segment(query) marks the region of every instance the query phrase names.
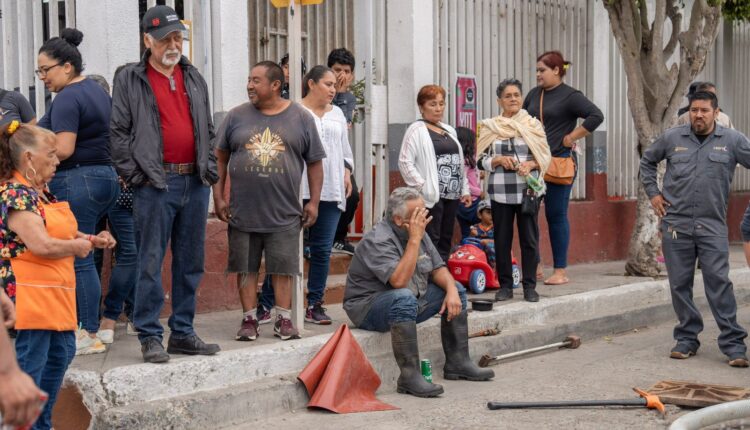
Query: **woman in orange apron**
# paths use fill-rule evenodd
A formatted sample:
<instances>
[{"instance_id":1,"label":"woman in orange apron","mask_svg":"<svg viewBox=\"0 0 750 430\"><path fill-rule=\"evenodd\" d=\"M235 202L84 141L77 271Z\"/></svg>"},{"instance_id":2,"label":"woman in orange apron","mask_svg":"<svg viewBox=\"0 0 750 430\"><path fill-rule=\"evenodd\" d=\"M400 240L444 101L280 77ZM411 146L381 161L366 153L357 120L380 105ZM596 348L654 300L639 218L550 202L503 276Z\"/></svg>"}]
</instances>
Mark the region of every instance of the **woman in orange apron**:
<instances>
[{"instance_id":1,"label":"woman in orange apron","mask_svg":"<svg viewBox=\"0 0 750 430\"><path fill-rule=\"evenodd\" d=\"M0 276L8 291L16 296L16 353L20 368L31 376L37 385L49 395L49 400L33 429L51 429L51 412L66 370L75 355L76 304L74 258L87 256L93 247L110 248L116 243L106 231L95 237L78 232L76 220L66 202L59 202L47 191L46 184L53 177L58 163L54 134L41 128L12 121L0 136L0 258Z\"/></svg>"}]
</instances>

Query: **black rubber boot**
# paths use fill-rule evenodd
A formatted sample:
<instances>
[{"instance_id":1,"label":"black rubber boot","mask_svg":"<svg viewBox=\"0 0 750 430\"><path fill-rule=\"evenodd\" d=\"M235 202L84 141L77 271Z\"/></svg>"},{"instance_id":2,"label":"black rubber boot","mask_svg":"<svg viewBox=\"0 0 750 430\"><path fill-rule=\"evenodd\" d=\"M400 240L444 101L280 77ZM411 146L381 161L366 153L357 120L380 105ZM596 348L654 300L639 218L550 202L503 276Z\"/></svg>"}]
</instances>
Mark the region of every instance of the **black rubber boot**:
<instances>
[{"instance_id":1,"label":"black rubber boot","mask_svg":"<svg viewBox=\"0 0 750 430\"><path fill-rule=\"evenodd\" d=\"M526 288L524 287L523 291L524 299L529 302L538 302L539 300L539 295L535 290L535 288Z\"/></svg>"},{"instance_id":2,"label":"black rubber boot","mask_svg":"<svg viewBox=\"0 0 750 430\"><path fill-rule=\"evenodd\" d=\"M441 338L446 360L444 368L444 378L448 380L454 380L463 379L473 381L485 381L493 378L495 375L492 369L481 368L471 361L469 354L467 310L464 310L457 316L448 322L445 314L441 319Z\"/></svg>"},{"instance_id":3,"label":"black rubber boot","mask_svg":"<svg viewBox=\"0 0 750 430\"><path fill-rule=\"evenodd\" d=\"M391 324L392 346L395 358L401 372L397 382L397 393L410 394L419 397L436 397L444 392L443 387L440 385L430 383L425 380L421 373L421 366L419 356L416 325L415 321Z\"/></svg>"}]
</instances>

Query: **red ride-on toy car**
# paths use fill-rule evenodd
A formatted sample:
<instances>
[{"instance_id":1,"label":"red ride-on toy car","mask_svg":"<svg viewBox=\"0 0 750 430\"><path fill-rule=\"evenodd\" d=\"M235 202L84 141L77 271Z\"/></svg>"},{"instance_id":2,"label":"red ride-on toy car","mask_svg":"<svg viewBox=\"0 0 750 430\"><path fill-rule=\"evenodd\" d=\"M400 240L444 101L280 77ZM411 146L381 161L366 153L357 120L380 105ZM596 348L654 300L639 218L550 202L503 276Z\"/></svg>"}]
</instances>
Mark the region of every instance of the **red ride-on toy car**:
<instances>
[{"instance_id":1,"label":"red ride-on toy car","mask_svg":"<svg viewBox=\"0 0 750 430\"><path fill-rule=\"evenodd\" d=\"M450 256L448 262L448 266L451 273L455 280L468 287L471 292L475 294L479 294L485 291L485 289L497 289L500 287L496 273L488 263L486 253L476 245L470 244L465 244L458 247ZM517 265L517 261L513 257L513 287L516 288L520 285L520 275Z\"/></svg>"}]
</instances>

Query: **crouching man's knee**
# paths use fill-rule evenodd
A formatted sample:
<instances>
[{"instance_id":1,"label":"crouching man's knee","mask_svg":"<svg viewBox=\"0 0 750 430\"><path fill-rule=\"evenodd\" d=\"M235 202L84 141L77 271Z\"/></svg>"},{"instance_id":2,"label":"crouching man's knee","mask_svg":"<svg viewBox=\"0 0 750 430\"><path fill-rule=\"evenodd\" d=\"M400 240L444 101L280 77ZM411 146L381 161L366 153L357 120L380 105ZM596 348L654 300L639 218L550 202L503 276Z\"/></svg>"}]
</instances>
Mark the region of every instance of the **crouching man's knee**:
<instances>
[{"instance_id":1,"label":"crouching man's knee","mask_svg":"<svg viewBox=\"0 0 750 430\"><path fill-rule=\"evenodd\" d=\"M412 292L412 291L407 288L402 288L404 289L395 290L392 304L389 311L389 317L388 319L390 324L412 321L416 321L417 317L418 307L417 299Z\"/></svg>"}]
</instances>

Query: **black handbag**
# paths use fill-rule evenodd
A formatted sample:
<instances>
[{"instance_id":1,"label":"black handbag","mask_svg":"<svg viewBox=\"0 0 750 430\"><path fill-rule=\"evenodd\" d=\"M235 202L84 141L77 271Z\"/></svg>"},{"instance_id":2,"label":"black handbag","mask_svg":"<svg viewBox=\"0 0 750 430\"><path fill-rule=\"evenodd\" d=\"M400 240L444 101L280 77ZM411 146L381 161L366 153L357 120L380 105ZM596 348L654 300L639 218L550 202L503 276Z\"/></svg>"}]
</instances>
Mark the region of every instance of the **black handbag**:
<instances>
[{"instance_id":1,"label":"black handbag","mask_svg":"<svg viewBox=\"0 0 750 430\"><path fill-rule=\"evenodd\" d=\"M525 215L536 215L538 211L539 207L539 197L535 191L528 185L524 191L522 196L521 207L521 213ZM515 148L515 143L513 138L511 138L510 143L516 158L519 164L521 163L519 157Z\"/></svg>"}]
</instances>

